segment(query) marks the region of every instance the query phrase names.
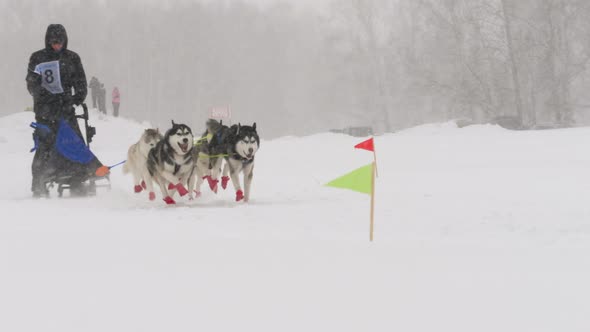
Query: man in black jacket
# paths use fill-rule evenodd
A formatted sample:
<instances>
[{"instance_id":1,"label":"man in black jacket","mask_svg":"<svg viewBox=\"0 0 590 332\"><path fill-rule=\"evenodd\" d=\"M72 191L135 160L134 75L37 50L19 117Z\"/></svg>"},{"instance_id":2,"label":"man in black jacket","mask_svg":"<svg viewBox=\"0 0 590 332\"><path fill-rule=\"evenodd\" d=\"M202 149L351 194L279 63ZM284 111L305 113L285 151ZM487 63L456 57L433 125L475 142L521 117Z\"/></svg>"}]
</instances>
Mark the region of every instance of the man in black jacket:
<instances>
[{"instance_id":1,"label":"man in black jacket","mask_svg":"<svg viewBox=\"0 0 590 332\"><path fill-rule=\"evenodd\" d=\"M55 140L59 118L64 119L78 135L82 137L75 114L74 105L80 105L87 96L87 83L84 71L79 55L67 48L68 40L65 28L59 24L52 24L48 26L45 38L45 48L33 53L30 58L26 80L28 91L33 97L35 118L37 123L50 129L49 131L37 128L34 135L37 147L32 164L32 189L34 197L49 195L46 186L59 169L65 169L72 175L70 184L72 189L88 178L87 171L82 165L74 165L66 160L55 163L48 163Z\"/></svg>"},{"instance_id":2,"label":"man in black jacket","mask_svg":"<svg viewBox=\"0 0 590 332\"><path fill-rule=\"evenodd\" d=\"M93 76L90 80L88 86L89 87L91 91L92 105L93 108L97 108L97 103L98 95L100 87L100 82L97 78Z\"/></svg>"}]
</instances>

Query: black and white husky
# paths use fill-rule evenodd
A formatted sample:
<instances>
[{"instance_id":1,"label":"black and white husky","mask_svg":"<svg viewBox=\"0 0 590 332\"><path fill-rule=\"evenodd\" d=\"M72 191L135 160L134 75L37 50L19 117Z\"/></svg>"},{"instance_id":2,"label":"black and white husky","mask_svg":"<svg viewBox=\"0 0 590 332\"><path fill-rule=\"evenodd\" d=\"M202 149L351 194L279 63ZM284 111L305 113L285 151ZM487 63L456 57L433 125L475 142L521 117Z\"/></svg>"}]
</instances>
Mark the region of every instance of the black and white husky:
<instances>
[{"instance_id":1,"label":"black and white husky","mask_svg":"<svg viewBox=\"0 0 590 332\"><path fill-rule=\"evenodd\" d=\"M134 180L134 192L139 193L144 189L148 190L149 194L151 200L155 199L155 195L153 191L153 185L147 166L147 161L149 152L163 137L158 129L145 129L138 142L129 147L127 159L123 167L123 173L125 174L132 173Z\"/></svg>"},{"instance_id":2,"label":"black and white husky","mask_svg":"<svg viewBox=\"0 0 590 332\"><path fill-rule=\"evenodd\" d=\"M222 161L227 154L228 146L226 141L230 131L229 127L223 125L221 121L217 121L213 119L209 119L206 124L206 131L196 143L193 152L193 157L195 161L196 187L195 191L197 196L201 195L200 188L205 179L207 181L210 188L213 192L217 193L218 189L218 180L221 170ZM224 188L227 183L226 180Z\"/></svg>"},{"instance_id":3,"label":"black and white husky","mask_svg":"<svg viewBox=\"0 0 590 332\"><path fill-rule=\"evenodd\" d=\"M192 188L194 161L192 152L193 146L193 135L191 130L187 125L181 124L177 124L172 121L172 128L167 131L164 136L149 153L147 162L147 166L151 179L157 182L160 187L164 200L168 204L174 204L176 203L172 197L177 190L181 196L189 194L189 198L193 198L185 186Z\"/></svg>"},{"instance_id":4,"label":"black and white husky","mask_svg":"<svg viewBox=\"0 0 590 332\"><path fill-rule=\"evenodd\" d=\"M227 152L227 156L225 157L226 163L223 170L222 185L224 189L229 179L227 175L229 174L236 192L236 201L244 200L245 202L249 202L251 185L253 177L254 161L254 157L260 146L260 139L256 129L256 122L251 126L234 125L229 128L230 135L225 139L228 147ZM239 173L242 172L244 177L244 192L240 185Z\"/></svg>"}]
</instances>

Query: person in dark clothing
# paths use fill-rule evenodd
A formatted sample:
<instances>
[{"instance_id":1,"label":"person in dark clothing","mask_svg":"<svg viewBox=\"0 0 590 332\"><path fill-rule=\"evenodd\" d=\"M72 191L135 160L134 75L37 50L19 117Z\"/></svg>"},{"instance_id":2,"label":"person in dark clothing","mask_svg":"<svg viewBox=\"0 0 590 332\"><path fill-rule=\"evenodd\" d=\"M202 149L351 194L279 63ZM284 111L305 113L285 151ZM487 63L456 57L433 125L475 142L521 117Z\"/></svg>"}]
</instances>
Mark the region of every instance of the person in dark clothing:
<instances>
[{"instance_id":1,"label":"person in dark clothing","mask_svg":"<svg viewBox=\"0 0 590 332\"><path fill-rule=\"evenodd\" d=\"M101 83L100 86L98 96L98 108L100 112L106 115L107 114L106 109L106 89L104 88L104 84Z\"/></svg>"},{"instance_id":2,"label":"person in dark clothing","mask_svg":"<svg viewBox=\"0 0 590 332\"><path fill-rule=\"evenodd\" d=\"M57 176L67 175L71 191L82 185L100 164L96 158L88 165L77 164L59 156L53 152L59 120L63 119L75 132L78 136L82 137L75 113L74 105L80 105L87 96L87 82L81 60L78 54L68 49L68 38L65 28L59 24L50 24L47 29L45 39L45 48L33 53L30 57L26 79L27 89L33 97L35 118L37 124L49 129L48 131L37 128L33 136L36 142L36 149L32 164L32 191L34 197L48 196L47 183L55 180Z\"/></svg>"},{"instance_id":3,"label":"person in dark clothing","mask_svg":"<svg viewBox=\"0 0 590 332\"><path fill-rule=\"evenodd\" d=\"M97 78L93 76L89 82L89 87L91 91L92 105L93 108L97 108L97 100L99 92L100 86L100 82Z\"/></svg>"}]
</instances>

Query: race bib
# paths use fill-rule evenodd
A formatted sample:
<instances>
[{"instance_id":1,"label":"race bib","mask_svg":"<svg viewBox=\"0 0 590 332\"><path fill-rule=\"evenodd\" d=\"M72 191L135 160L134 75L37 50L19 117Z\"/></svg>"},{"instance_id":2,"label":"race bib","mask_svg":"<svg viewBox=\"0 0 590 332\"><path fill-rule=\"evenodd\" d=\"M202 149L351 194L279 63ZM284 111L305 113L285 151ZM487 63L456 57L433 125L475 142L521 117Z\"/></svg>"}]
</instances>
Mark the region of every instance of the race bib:
<instances>
[{"instance_id":1,"label":"race bib","mask_svg":"<svg viewBox=\"0 0 590 332\"><path fill-rule=\"evenodd\" d=\"M42 87L44 88L53 94L58 94L64 92L61 82L59 61L52 61L38 64L35 68L35 72L41 75L42 79Z\"/></svg>"}]
</instances>

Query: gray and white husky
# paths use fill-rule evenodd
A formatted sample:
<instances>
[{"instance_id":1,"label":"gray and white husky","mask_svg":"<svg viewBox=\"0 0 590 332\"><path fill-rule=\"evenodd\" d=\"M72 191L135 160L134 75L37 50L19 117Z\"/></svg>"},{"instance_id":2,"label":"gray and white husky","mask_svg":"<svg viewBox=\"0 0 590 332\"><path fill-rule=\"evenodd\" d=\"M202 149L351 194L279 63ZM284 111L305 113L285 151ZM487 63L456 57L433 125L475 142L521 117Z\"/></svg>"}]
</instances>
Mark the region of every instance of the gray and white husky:
<instances>
[{"instance_id":1,"label":"gray and white husky","mask_svg":"<svg viewBox=\"0 0 590 332\"><path fill-rule=\"evenodd\" d=\"M192 152L193 148L193 135L190 127L184 124L177 124L172 121L172 127L165 134L163 139L157 143L155 147L149 152L147 166L151 179L157 182L160 187L164 201L168 204L174 204L176 203L172 197L177 190L182 197L188 194L192 200L192 195L186 188L187 182L189 188L192 188L194 161Z\"/></svg>"},{"instance_id":2,"label":"gray and white husky","mask_svg":"<svg viewBox=\"0 0 590 332\"><path fill-rule=\"evenodd\" d=\"M249 202L251 185L253 177L254 161L254 157L260 146L260 139L256 129L256 122L251 126L233 125L230 129L230 135L225 139L228 147L226 158L225 156L226 163L223 170L222 187L225 189L228 179L227 175L229 174L236 192L236 201L244 200L245 202ZM241 171L244 176L244 192L240 185L239 174Z\"/></svg>"},{"instance_id":3,"label":"gray and white husky","mask_svg":"<svg viewBox=\"0 0 590 332\"><path fill-rule=\"evenodd\" d=\"M134 180L134 192L139 193L144 189L148 190L151 200L155 199L155 196L153 192L153 186L147 166L148 153L163 137L158 129L145 129L138 142L130 146L128 152L127 159L123 167L123 173L125 174L132 173Z\"/></svg>"}]
</instances>

